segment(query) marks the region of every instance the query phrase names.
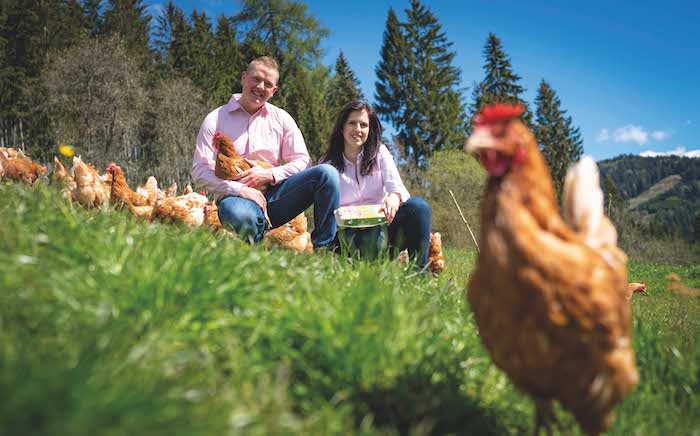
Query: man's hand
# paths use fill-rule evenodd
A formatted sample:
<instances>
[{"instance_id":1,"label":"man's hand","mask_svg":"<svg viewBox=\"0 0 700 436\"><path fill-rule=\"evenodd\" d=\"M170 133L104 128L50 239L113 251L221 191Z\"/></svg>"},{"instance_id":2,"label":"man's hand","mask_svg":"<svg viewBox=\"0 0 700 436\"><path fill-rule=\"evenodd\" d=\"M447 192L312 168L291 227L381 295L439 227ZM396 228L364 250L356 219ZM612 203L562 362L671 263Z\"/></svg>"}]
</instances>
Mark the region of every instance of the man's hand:
<instances>
[{"instance_id":1,"label":"man's hand","mask_svg":"<svg viewBox=\"0 0 700 436\"><path fill-rule=\"evenodd\" d=\"M400 196L396 193L391 193L385 198L382 204L382 209L384 212L387 224L391 224L400 205Z\"/></svg>"},{"instance_id":2,"label":"man's hand","mask_svg":"<svg viewBox=\"0 0 700 436\"><path fill-rule=\"evenodd\" d=\"M262 168L259 164L245 159L245 161L253 168L241 172L232 179L239 182L247 186L247 187L260 189L272 183L274 179L271 169Z\"/></svg>"},{"instance_id":3,"label":"man's hand","mask_svg":"<svg viewBox=\"0 0 700 436\"><path fill-rule=\"evenodd\" d=\"M259 190L245 186L242 186L239 192L239 197L242 198L248 199L254 202L259 206L260 206L266 217L267 215L267 202L265 196Z\"/></svg>"}]
</instances>

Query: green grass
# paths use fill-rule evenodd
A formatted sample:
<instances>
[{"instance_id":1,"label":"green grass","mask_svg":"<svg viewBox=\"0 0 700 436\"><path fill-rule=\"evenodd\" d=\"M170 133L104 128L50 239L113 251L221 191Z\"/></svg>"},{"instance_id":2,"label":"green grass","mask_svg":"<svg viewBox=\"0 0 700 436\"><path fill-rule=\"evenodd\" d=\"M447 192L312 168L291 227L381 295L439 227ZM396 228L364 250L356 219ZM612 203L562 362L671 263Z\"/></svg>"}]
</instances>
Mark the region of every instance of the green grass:
<instances>
[{"instance_id":1,"label":"green grass","mask_svg":"<svg viewBox=\"0 0 700 436\"><path fill-rule=\"evenodd\" d=\"M532 406L493 365L481 345L462 291L476 256L460 250L446 250L448 270L437 280L411 274L392 262L350 262L331 255L295 255L286 251L254 247L200 230L139 222L119 212L91 212L69 205L48 187L0 186L0 435L209 435L232 434L270 435L521 434L532 428ZM647 281L649 293L634 298L635 342L643 382L618 409L618 417L611 434L699 434L700 424L700 299L665 292L663 275L674 270L692 286L700 285L700 268L630 263L630 279Z\"/></svg>"}]
</instances>

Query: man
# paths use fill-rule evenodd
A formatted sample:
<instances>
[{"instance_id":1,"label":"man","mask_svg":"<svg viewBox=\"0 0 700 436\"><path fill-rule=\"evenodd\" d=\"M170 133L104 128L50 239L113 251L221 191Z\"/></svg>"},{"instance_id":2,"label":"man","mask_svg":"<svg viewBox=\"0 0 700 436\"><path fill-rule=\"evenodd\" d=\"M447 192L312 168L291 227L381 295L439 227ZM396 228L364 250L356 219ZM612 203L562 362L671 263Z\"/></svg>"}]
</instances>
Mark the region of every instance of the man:
<instances>
[{"instance_id":1,"label":"man","mask_svg":"<svg viewBox=\"0 0 700 436\"><path fill-rule=\"evenodd\" d=\"M215 194L219 203L219 215L222 225L231 227L242 239L256 242L262 239L267 223L265 217L266 211L273 227L281 226L314 204L314 229L312 233L312 241L316 249L328 247L335 237L336 225L333 213L339 204L339 176L337 170L328 164L310 167L311 161L301 132L292 117L285 111L267 102L276 92L279 75L277 61L264 55L251 61L241 78L242 93L233 95L229 102L208 114L202 124L198 135L191 174L194 183ZM275 168L265 169L252 163L253 168L239 173L233 181L220 179L214 175L216 152L212 144L214 135L218 132L232 140L238 154L247 159L254 159L271 163ZM261 187L268 187L264 194L260 191Z\"/></svg>"}]
</instances>

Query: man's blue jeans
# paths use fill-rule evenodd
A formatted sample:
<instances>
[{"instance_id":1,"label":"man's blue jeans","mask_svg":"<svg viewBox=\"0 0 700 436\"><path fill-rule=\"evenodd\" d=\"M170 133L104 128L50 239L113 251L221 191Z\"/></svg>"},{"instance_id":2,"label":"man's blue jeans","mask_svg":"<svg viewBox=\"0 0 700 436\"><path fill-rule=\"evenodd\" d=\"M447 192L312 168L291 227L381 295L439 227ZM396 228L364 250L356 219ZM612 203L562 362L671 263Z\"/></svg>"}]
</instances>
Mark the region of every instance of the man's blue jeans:
<instances>
[{"instance_id":1,"label":"man's blue jeans","mask_svg":"<svg viewBox=\"0 0 700 436\"><path fill-rule=\"evenodd\" d=\"M344 244L351 246L347 248L358 250L363 258L370 259L376 258L379 252L388 246L392 257L396 257L401 250L407 249L411 260L421 269L427 264L430 235L430 230L432 223L432 211L427 202L422 197L410 197L408 201L400 206L392 222L388 227L388 242L386 232L380 225L363 230L346 228L341 230L335 243L342 249Z\"/></svg>"},{"instance_id":2,"label":"man's blue jeans","mask_svg":"<svg viewBox=\"0 0 700 436\"><path fill-rule=\"evenodd\" d=\"M269 218L274 228L281 226L306 210L309 206L314 205L314 228L311 237L315 249L326 247L333 242L336 232L336 223L333 212L339 207L339 173L332 165L322 164L307 169L294 175L274 186L269 187L265 193ZM259 242L264 235L266 224L262 209L251 200L233 196L229 196L222 199L219 204L219 217L222 225L232 228L241 239Z\"/></svg>"}]
</instances>

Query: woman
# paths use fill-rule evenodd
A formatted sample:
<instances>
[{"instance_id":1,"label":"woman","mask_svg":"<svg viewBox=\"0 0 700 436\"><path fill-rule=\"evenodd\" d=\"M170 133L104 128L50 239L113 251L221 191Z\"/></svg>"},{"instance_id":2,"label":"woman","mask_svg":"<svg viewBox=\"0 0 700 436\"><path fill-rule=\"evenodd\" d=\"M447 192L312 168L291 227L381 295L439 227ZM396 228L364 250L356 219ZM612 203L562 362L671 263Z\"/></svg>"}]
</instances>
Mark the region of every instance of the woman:
<instances>
[{"instance_id":1,"label":"woman","mask_svg":"<svg viewBox=\"0 0 700 436\"><path fill-rule=\"evenodd\" d=\"M350 206L376 204L381 204L388 226L388 246L393 257L404 249L408 249L410 258L422 269L428 263L428 251L432 218L430 206L421 197L411 197L404 185L392 156L387 147L381 143L382 129L377 114L366 102L355 101L346 104L338 116L329 139L328 149L319 161L336 167L340 174L340 206ZM368 238L374 247L380 246L382 234L377 226L366 231L362 230L345 229L343 238L350 241L358 248L367 243Z\"/></svg>"}]
</instances>

